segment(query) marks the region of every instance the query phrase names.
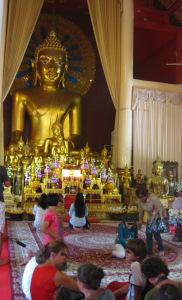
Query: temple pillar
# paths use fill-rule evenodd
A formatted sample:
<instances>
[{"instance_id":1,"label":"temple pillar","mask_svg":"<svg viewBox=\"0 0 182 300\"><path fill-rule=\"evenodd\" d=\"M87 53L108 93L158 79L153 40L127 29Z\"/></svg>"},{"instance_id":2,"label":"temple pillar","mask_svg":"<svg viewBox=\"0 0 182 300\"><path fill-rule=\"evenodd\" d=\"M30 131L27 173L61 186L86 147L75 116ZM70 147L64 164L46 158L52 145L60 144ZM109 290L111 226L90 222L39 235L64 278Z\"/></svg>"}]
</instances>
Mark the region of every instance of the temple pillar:
<instances>
[{"instance_id":1,"label":"temple pillar","mask_svg":"<svg viewBox=\"0 0 182 300\"><path fill-rule=\"evenodd\" d=\"M121 61L122 65L121 72L121 88L120 103L118 104L117 117L117 167L122 168L126 165L131 166L132 140L132 112L131 108L132 92L133 70L133 37L134 19L134 15L133 0L123 0L122 20L121 28L122 26L122 32L121 43L122 47L121 56Z\"/></svg>"}]
</instances>

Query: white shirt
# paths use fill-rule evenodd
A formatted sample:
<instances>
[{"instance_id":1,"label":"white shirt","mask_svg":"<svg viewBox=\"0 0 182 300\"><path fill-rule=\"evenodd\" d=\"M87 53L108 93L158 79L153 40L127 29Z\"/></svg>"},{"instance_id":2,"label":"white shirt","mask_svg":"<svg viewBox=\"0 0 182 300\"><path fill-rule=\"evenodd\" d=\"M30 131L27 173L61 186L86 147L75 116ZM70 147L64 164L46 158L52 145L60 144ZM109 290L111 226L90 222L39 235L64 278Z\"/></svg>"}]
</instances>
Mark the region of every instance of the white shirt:
<instances>
[{"instance_id":1,"label":"white shirt","mask_svg":"<svg viewBox=\"0 0 182 300\"><path fill-rule=\"evenodd\" d=\"M74 208L74 203L72 203L69 211L70 221L71 224L76 227L83 227L86 223L86 217L88 214L88 210L86 205L85 212L85 216L83 217L76 217L75 206Z\"/></svg>"},{"instance_id":2,"label":"white shirt","mask_svg":"<svg viewBox=\"0 0 182 300\"><path fill-rule=\"evenodd\" d=\"M28 300L31 300L30 288L31 282L32 277L34 270L38 264L37 263L35 259L35 257L32 257L25 267L22 279L22 288L23 292Z\"/></svg>"},{"instance_id":3,"label":"white shirt","mask_svg":"<svg viewBox=\"0 0 182 300\"><path fill-rule=\"evenodd\" d=\"M43 209L37 205L34 205L33 212L33 213L35 216L34 224L33 224L36 229L39 230L42 226L43 221L46 210L47 209Z\"/></svg>"},{"instance_id":4,"label":"white shirt","mask_svg":"<svg viewBox=\"0 0 182 300\"><path fill-rule=\"evenodd\" d=\"M135 286L138 287L144 288L146 283L146 279L142 273L141 270L141 264L138 262L136 261L131 264L131 272L129 282L129 287L126 300L134 300L135 298Z\"/></svg>"}]
</instances>

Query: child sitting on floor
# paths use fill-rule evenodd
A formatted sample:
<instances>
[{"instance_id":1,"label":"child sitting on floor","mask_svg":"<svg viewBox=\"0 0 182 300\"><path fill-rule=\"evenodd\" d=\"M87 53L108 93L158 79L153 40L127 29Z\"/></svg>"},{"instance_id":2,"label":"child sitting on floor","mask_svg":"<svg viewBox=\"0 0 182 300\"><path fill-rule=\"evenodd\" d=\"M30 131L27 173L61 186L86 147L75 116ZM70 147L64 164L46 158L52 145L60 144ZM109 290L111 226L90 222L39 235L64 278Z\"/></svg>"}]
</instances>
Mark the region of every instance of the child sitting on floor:
<instances>
[{"instance_id":1,"label":"child sitting on floor","mask_svg":"<svg viewBox=\"0 0 182 300\"><path fill-rule=\"evenodd\" d=\"M112 250L112 255L118 258L125 258L125 250L127 242L131 239L133 239L137 238L138 234L137 230L137 226L135 222L129 215L126 215L123 221L123 222L118 225L118 232L115 245L113 251Z\"/></svg>"},{"instance_id":2,"label":"child sitting on floor","mask_svg":"<svg viewBox=\"0 0 182 300\"><path fill-rule=\"evenodd\" d=\"M145 288L146 280L141 271L141 263L145 257L146 255L146 247L144 241L141 239L132 239L134 240L129 240L126 246L126 257L127 261L131 263L130 268L131 271L129 277L129 281L128 283L124 282L111 282L108 286L109 289L111 289L116 297L116 299L121 300L127 299L128 300L141 300L142 294L142 290Z\"/></svg>"}]
</instances>

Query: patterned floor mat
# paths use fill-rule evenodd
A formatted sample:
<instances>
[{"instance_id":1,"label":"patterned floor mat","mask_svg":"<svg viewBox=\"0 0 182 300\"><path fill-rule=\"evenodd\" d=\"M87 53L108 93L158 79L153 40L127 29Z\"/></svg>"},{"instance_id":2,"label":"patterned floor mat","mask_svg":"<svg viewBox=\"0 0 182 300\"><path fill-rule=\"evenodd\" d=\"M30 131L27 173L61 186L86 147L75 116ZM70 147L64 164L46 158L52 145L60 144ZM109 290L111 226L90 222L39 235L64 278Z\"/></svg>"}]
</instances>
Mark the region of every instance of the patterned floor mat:
<instances>
[{"instance_id":1,"label":"patterned floor mat","mask_svg":"<svg viewBox=\"0 0 182 300\"><path fill-rule=\"evenodd\" d=\"M66 225L64 229L64 239L69 248L70 257L69 260L67 273L71 275L76 275L77 267L82 263L90 262L102 266L106 274L106 275L103 281L104 286L113 280L122 281L128 281L129 265L125 260L119 260L110 256L116 235L117 227L117 223L100 223L98 224L92 224L90 230L86 230L78 233L70 232ZM9 246L11 269L12 282L13 296L13 300L23 300L25 299L21 291L21 279L24 268L21 264L22 262L27 260L27 249L35 252L42 244L42 236L34 231L31 222L21 221L8 221L7 226L9 241ZM169 266L170 270L170 277L178 280L182 280L182 243L173 243L169 234L163 235L165 250L165 259ZM22 248L16 243L16 239L20 240L28 246L26 248ZM145 238L144 228L139 233L139 237Z\"/></svg>"}]
</instances>

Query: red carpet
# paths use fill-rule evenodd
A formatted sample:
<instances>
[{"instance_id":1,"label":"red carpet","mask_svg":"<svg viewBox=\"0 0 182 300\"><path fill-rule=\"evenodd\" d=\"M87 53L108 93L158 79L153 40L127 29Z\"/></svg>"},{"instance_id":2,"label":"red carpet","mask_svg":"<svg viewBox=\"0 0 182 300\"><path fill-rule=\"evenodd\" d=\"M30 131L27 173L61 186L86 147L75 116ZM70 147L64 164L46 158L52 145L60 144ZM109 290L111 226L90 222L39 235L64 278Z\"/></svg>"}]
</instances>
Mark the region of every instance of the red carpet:
<instances>
[{"instance_id":1,"label":"red carpet","mask_svg":"<svg viewBox=\"0 0 182 300\"><path fill-rule=\"evenodd\" d=\"M119 281L124 282L128 281L129 269L128 263L124 260L119 260L111 257L111 252L116 235L117 224L110 223L106 224L101 223L99 224L91 224L91 229L89 230L81 231L80 233L70 232L66 226L64 230L65 241L68 246L70 255L68 265L68 269L67 271L69 275L76 275L77 268L81 263L90 262L102 266L106 274L103 281L104 286L108 285L111 281ZM21 279L24 268L20 263L26 259L27 249L19 246L13 240L9 239L9 247L11 262L12 286L12 300L23 300L26 298L22 295L21 286ZM25 243L29 249L35 252L41 245L42 237L34 231L31 222L21 221L9 221L7 224L8 235L17 239ZM177 244L171 241L172 237L168 234L163 235L165 251L165 259L170 269L170 277L178 280L182 280L182 243ZM141 230L138 237L145 238L145 233Z\"/></svg>"},{"instance_id":2,"label":"red carpet","mask_svg":"<svg viewBox=\"0 0 182 300\"><path fill-rule=\"evenodd\" d=\"M0 267L0 299L3 300L11 300L11 282L10 271L10 267L8 263L7 265L1 266ZM5 232L3 241L3 245L2 258L9 258L8 247L8 243L6 237L6 232Z\"/></svg>"}]
</instances>

